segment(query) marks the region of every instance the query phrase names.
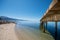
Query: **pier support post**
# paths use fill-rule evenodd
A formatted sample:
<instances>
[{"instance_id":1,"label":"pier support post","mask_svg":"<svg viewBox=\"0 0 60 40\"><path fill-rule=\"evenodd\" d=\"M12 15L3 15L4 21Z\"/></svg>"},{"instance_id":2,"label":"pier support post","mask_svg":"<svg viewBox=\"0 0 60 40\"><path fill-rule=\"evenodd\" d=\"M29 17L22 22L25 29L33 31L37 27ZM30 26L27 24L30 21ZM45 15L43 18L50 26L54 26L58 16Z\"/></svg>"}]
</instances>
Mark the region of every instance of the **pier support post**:
<instances>
[{"instance_id":1,"label":"pier support post","mask_svg":"<svg viewBox=\"0 0 60 40\"><path fill-rule=\"evenodd\" d=\"M46 23L46 31L47 29L47 21Z\"/></svg>"},{"instance_id":2,"label":"pier support post","mask_svg":"<svg viewBox=\"0 0 60 40\"><path fill-rule=\"evenodd\" d=\"M43 28L43 22L40 22L40 29L42 32Z\"/></svg>"},{"instance_id":3,"label":"pier support post","mask_svg":"<svg viewBox=\"0 0 60 40\"><path fill-rule=\"evenodd\" d=\"M45 22L43 22L43 29L44 27L43 31L45 34Z\"/></svg>"},{"instance_id":4,"label":"pier support post","mask_svg":"<svg viewBox=\"0 0 60 40\"><path fill-rule=\"evenodd\" d=\"M44 33L45 31L44 22L41 22L40 25L40 31L41 29Z\"/></svg>"},{"instance_id":5,"label":"pier support post","mask_svg":"<svg viewBox=\"0 0 60 40\"><path fill-rule=\"evenodd\" d=\"M55 40L57 40L57 20L55 23Z\"/></svg>"}]
</instances>

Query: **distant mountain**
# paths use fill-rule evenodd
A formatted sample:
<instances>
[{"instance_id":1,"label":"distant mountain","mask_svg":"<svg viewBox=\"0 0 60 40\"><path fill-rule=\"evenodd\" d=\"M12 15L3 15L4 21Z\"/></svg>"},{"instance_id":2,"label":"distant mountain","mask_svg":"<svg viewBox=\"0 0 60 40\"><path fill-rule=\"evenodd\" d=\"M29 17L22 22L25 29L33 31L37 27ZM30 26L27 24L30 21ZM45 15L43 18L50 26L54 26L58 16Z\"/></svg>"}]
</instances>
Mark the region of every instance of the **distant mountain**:
<instances>
[{"instance_id":1,"label":"distant mountain","mask_svg":"<svg viewBox=\"0 0 60 40\"><path fill-rule=\"evenodd\" d=\"M4 16L0 16L0 20L12 22L21 21L25 21L27 20L17 19L11 18Z\"/></svg>"}]
</instances>

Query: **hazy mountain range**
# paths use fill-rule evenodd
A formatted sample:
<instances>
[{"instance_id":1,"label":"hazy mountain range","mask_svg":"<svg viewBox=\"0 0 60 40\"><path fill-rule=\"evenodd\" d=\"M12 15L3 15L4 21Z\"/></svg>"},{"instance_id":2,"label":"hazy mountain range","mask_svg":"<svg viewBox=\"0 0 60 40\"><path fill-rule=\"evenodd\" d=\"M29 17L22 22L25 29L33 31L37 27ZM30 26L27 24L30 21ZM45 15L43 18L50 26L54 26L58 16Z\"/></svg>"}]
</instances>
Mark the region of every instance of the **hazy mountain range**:
<instances>
[{"instance_id":1,"label":"hazy mountain range","mask_svg":"<svg viewBox=\"0 0 60 40\"><path fill-rule=\"evenodd\" d=\"M7 21L11 22L10 21L12 22L21 21L26 21L28 20L19 19L11 18L4 16L0 16L0 20Z\"/></svg>"}]
</instances>

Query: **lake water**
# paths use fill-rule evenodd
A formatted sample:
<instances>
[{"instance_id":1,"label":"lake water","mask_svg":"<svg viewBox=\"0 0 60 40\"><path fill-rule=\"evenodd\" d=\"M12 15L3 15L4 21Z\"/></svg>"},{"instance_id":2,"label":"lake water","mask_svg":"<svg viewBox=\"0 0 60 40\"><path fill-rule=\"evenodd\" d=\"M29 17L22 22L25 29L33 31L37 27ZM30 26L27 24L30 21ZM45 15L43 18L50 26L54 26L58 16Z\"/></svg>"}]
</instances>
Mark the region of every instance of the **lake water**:
<instances>
[{"instance_id":1,"label":"lake water","mask_svg":"<svg viewBox=\"0 0 60 40\"><path fill-rule=\"evenodd\" d=\"M55 22L48 22L47 29L51 34L54 38L55 36ZM60 40L60 22L56 23L58 24L57 31L57 40Z\"/></svg>"},{"instance_id":2,"label":"lake water","mask_svg":"<svg viewBox=\"0 0 60 40\"><path fill-rule=\"evenodd\" d=\"M27 21L19 21L18 24L23 26L32 28L38 30L39 30L40 26L40 23L39 22ZM55 36L55 23L53 22L48 22L48 23L47 27L48 25L47 29L51 34L54 38ZM60 22L58 22L58 33L57 40L60 40ZM31 29L31 31L32 31L32 30Z\"/></svg>"}]
</instances>

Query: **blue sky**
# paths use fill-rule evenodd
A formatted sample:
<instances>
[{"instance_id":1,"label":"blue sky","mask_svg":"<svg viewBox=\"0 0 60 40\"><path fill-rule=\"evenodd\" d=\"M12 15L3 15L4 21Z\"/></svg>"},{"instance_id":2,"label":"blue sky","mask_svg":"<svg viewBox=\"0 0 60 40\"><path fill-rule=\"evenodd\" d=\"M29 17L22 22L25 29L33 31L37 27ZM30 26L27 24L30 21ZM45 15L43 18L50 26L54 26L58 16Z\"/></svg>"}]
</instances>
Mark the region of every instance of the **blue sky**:
<instances>
[{"instance_id":1,"label":"blue sky","mask_svg":"<svg viewBox=\"0 0 60 40\"><path fill-rule=\"evenodd\" d=\"M53 0L0 0L0 16L5 16L13 18L23 19L28 20L40 20L40 19L46 11L52 1Z\"/></svg>"}]
</instances>

